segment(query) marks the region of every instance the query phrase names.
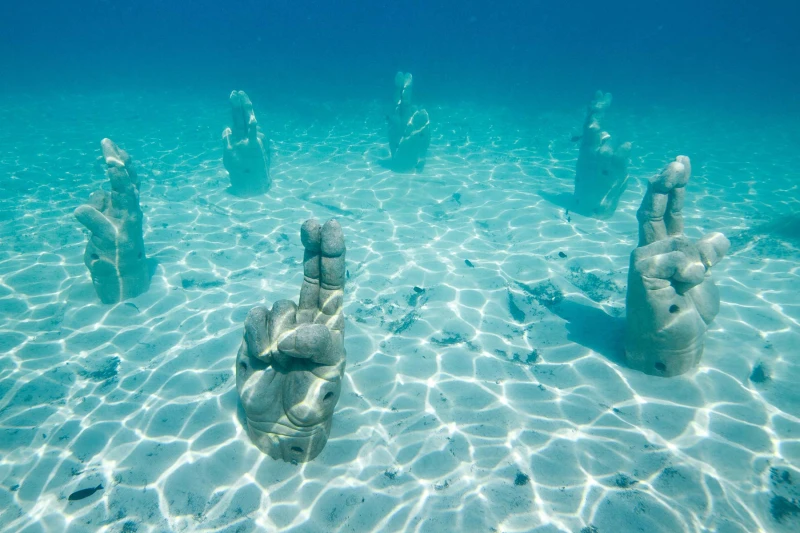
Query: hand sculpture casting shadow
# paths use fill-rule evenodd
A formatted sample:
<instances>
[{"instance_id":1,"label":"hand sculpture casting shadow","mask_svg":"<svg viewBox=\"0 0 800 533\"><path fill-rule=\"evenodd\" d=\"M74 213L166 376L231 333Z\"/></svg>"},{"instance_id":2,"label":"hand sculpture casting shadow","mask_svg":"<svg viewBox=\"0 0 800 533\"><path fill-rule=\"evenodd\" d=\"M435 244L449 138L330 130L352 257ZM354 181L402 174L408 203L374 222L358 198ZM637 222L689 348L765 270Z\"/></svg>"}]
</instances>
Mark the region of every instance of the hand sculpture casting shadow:
<instances>
[{"instance_id":1,"label":"hand sculpture casting shadow","mask_svg":"<svg viewBox=\"0 0 800 533\"><path fill-rule=\"evenodd\" d=\"M139 203L139 180L129 156L125 151L120 149L109 139L103 139L101 143L107 176L111 183L112 192L96 191L91 195L88 203L78 207L73 215L90 231L91 235L84 256L85 263L90 272L96 292L103 303L112 304L148 291L153 268L148 262L145 252L143 238L143 216Z\"/></svg>"},{"instance_id":2,"label":"hand sculpture casting shadow","mask_svg":"<svg viewBox=\"0 0 800 533\"><path fill-rule=\"evenodd\" d=\"M576 168L575 185L573 196L573 209L580 214L603 219L611 217L616 209L622 194L626 190L628 179L627 166L631 143L625 143L615 148L611 144L611 135L601 129L600 120L605 110L611 105L612 95L598 90L588 110L583 129L579 154Z\"/></svg>"},{"instance_id":3,"label":"hand sculpture casting shadow","mask_svg":"<svg viewBox=\"0 0 800 533\"><path fill-rule=\"evenodd\" d=\"M565 299L549 308L552 312L567 322L568 340L591 350L601 355L610 361L617 364L623 364L625 360L623 340L624 336L624 319L615 317L608 314L602 309L593 305L589 305L573 300Z\"/></svg>"},{"instance_id":4,"label":"hand sculpture casting shadow","mask_svg":"<svg viewBox=\"0 0 800 533\"><path fill-rule=\"evenodd\" d=\"M230 193L243 196L259 194L267 191L271 184L269 172L270 162L270 156L265 135L259 130L252 103L244 91L233 91L230 96L230 100L233 123L233 128L226 128L223 132L224 149L223 158L223 165L229 174L231 182Z\"/></svg>"},{"instance_id":5,"label":"hand sculpture casting shadow","mask_svg":"<svg viewBox=\"0 0 800 533\"><path fill-rule=\"evenodd\" d=\"M391 159L388 166L395 172L423 172L431 136L429 116L426 110L420 109L412 103L412 74L399 72L395 76L395 108L393 113L387 116L389 131L389 140Z\"/></svg>"},{"instance_id":6,"label":"hand sculpture casting shadow","mask_svg":"<svg viewBox=\"0 0 800 533\"><path fill-rule=\"evenodd\" d=\"M298 305L288 300L276 301L271 311L264 307L252 308L245 321L244 339L238 353L236 366L237 388L247 419L247 432L257 448L274 458L296 463L312 460L323 450L330 432L333 412L339 398L345 366L343 294L345 279L345 244L341 226L333 219L322 226L314 219L304 222L301 231L301 239L304 246L304 277Z\"/></svg>"},{"instance_id":7,"label":"hand sculpture casting shadow","mask_svg":"<svg viewBox=\"0 0 800 533\"><path fill-rule=\"evenodd\" d=\"M629 366L645 373L667 377L685 373L698 363L703 353L705 331L719 311L719 292L711 277L711 268L727 253L730 243L721 233L711 233L695 243L683 235L683 220L682 211L686 187L691 171L689 157L679 156L658 175L651 179L637 215L639 223L639 246L631 253L626 300L626 355Z\"/></svg>"}]
</instances>

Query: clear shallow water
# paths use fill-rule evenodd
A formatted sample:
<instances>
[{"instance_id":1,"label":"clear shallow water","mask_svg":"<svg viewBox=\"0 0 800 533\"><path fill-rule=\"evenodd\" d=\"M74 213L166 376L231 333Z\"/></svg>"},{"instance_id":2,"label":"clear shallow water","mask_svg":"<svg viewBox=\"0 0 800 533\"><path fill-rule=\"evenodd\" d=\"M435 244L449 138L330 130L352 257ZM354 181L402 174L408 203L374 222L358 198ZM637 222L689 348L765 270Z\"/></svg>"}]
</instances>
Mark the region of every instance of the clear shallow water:
<instances>
[{"instance_id":1,"label":"clear shallow water","mask_svg":"<svg viewBox=\"0 0 800 533\"><path fill-rule=\"evenodd\" d=\"M800 4L719 0L588 3L521 0L489 5L476 0L365 2L120 2L39 0L0 7L0 532L267 531L326 532L792 532L800 530L800 303L800 226L797 28ZM302 281L300 223L310 217L340 219L347 243L347 372L329 443L313 462L298 466L270 460L248 442L234 384L234 359L248 308L297 295ZM662 380L627 369L620 348L629 255L638 240L635 215L648 178L679 154L691 156L693 169L684 214L689 238L720 230L733 242L728 256L713 268L722 299L700 368L682 377ZM107 181L96 162L104 136L131 153L140 174L147 255L159 263L149 293L116 305L100 305L82 260L87 237L72 212ZM585 108L597 88L615 94L603 125L617 141L632 141L631 181L614 217L602 222L564 211L563 200L571 192ZM246 89L272 145L272 189L264 196L242 200L229 194L222 164L222 129L231 123L227 97L232 89ZM431 113L432 143L423 175L395 175L378 164L388 153L385 118L397 69L414 73L415 99ZM69 495L102 484L102 489L79 501Z\"/></svg>"},{"instance_id":2,"label":"clear shallow water","mask_svg":"<svg viewBox=\"0 0 800 533\"><path fill-rule=\"evenodd\" d=\"M0 337L4 354L0 361L0 525L7 531L751 531L793 531L796 527L800 453L798 405L798 258L795 130L792 117L772 117L770 132L754 137L750 128L764 116L740 113L732 123L723 111L626 106L618 101L607 116L614 137L633 140L632 181L613 219L603 222L564 213L558 195L571 191L577 145L569 140L583 119L582 103L547 109L494 106L486 102L425 102L433 121L433 141L424 175L393 175L377 162L387 155L382 100L260 99L257 88L250 95L273 143L273 187L266 196L242 200L226 193L219 134L228 120L225 93L95 92L44 99L22 95L3 102L3 170L11 175L0 202ZM349 277L346 292L348 369L330 441L318 459L298 467L269 459L248 443L238 408L232 368L245 314L254 305L297 296L302 276L299 224L309 216L340 219L347 239ZM734 241L731 253L713 271L723 299L699 370L680 378L658 379L625 368L619 351L628 257L636 242L636 213L646 178L678 152L692 155L694 169L685 212L689 237L720 229ZM140 174L147 251L160 264L149 292L119 305L99 304L82 260L86 238L71 212L106 180L93 166L102 136L110 136L133 156ZM79 502L66 500L72 492L102 483L105 489Z\"/></svg>"}]
</instances>

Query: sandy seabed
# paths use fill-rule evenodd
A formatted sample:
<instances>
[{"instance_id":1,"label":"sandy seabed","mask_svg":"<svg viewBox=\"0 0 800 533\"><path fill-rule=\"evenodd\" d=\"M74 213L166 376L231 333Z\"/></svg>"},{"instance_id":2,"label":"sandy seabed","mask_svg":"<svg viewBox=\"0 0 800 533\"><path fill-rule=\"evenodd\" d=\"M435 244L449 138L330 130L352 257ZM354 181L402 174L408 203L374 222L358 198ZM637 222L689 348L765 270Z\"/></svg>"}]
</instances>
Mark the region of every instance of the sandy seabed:
<instances>
[{"instance_id":1,"label":"sandy seabed","mask_svg":"<svg viewBox=\"0 0 800 533\"><path fill-rule=\"evenodd\" d=\"M443 531L610 533L619 532L787 532L800 530L800 210L798 134L792 117L764 117L687 109L611 107L606 124L615 138L633 141L630 184L614 217L603 222L566 212L562 199L571 192L578 145L570 140L584 120L582 102L561 111L504 107L466 102L428 105L434 134L424 174L393 174L379 163L387 155L383 102L288 100L270 105L251 92L260 121L273 142L272 188L267 195L245 199L230 195L222 163L221 131L229 122L226 95L78 94L45 100L26 95L0 99L0 467L0 529L11 532L288 531L292 532ZM302 466L273 461L251 445L243 428L232 368L249 308L297 296L302 278L300 224L309 217L340 219L347 242L347 370L330 440L319 458ZM635 213L649 177L680 153L691 156L694 166L684 213L689 237L722 230L732 241L732 250L713 270L722 300L699 369L669 380L628 370L620 349L628 259L637 237ZM110 137L132 155L141 177L147 254L159 263L149 293L116 305L101 305L82 260L87 237L71 213L106 181L95 162L102 137ZM78 502L66 499L72 492L102 484L103 489Z\"/></svg>"}]
</instances>

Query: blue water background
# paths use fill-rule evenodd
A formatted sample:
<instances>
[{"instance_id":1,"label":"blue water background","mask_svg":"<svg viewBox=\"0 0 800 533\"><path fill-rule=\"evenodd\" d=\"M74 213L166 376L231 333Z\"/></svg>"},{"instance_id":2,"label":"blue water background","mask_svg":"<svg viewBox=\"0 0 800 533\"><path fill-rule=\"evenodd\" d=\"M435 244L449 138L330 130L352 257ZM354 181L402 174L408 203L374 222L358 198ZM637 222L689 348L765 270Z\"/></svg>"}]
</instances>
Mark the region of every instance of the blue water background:
<instances>
[{"instance_id":1,"label":"blue water background","mask_svg":"<svg viewBox=\"0 0 800 533\"><path fill-rule=\"evenodd\" d=\"M91 0L26 2L5 0L0 8L0 90L55 90L181 88L186 91L225 90L257 86L274 97L286 92L315 98L382 97L394 70L412 71L427 101L471 98L503 103L534 101L544 103L583 102L598 88L613 92L618 101L650 103L759 107L779 112L798 109L800 73L800 2L768 0L539 1L410 0L386 1L350 0L254 0L225 2L217 0L133 1Z\"/></svg>"}]
</instances>

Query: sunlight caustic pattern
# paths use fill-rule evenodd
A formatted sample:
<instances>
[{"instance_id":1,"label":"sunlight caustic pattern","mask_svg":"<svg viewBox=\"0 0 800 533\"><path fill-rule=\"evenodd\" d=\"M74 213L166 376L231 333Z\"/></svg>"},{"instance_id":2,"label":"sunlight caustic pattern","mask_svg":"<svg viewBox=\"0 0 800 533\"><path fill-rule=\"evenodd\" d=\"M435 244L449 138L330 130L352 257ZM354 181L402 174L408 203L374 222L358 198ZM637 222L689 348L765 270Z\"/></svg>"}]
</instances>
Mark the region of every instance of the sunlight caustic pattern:
<instances>
[{"instance_id":1,"label":"sunlight caustic pattern","mask_svg":"<svg viewBox=\"0 0 800 533\"><path fill-rule=\"evenodd\" d=\"M242 200L227 193L217 130L227 119L226 102L177 97L166 107L163 94L136 98L107 94L48 100L46 104L0 109L0 116L18 126L0 131L0 170L9 175L0 204L0 528L6 531L459 531L604 533L608 531L789 532L800 523L797 481L800 477L800 363L795 356L800 337L800 251L796 234L798 197L791 173L800 164L796 152L750 135L744 116L736 130L709 123L690 125L693 115L642 109L616 128L633 142L630 185L613 218L601 222L567 212L557 204L562 193L570 193L578 148L569 138L584 109L541 112L459 104L429 105L433 139L423 175L396 175L377 163L388 155L380 103L353 101L328 105L299 100L260 113L273 141L272 188L267 195ZM232 369L246 313L253 306L295 297L302 279L302 248L297 227L310 217L338 219L346 232L348 255L346 297L348 368L330 439L320 456L308 464L289 465L264 456L247 440ZM730 253L713 271L723 299L699 370L667 381L627 369L620 346L628 255L636 244L637 212L645 180L680 152L690 154L695 169L684 214L689 238L719 229L733 241ZM71 212L106 179L93 164L101 137L110 136L138 163L147 254L160 263L148 293L115 305L99 304L82 260L86 237ZM733 148L746 144L773 163L765 170ZM70 493L101 484L105 488L82 500L67 500ZM793 123L773 137L791 145Z\"/></svg>"}]
</instances>

